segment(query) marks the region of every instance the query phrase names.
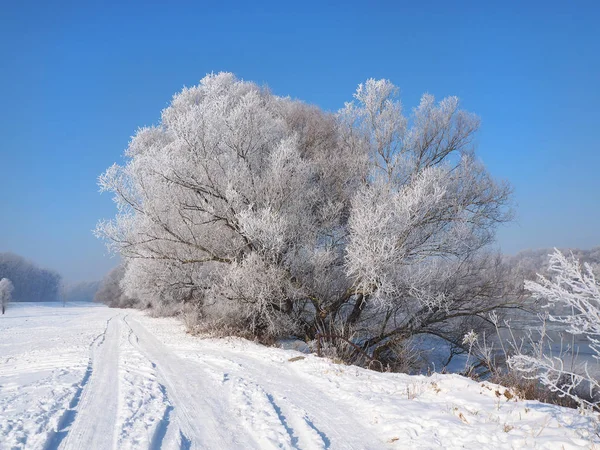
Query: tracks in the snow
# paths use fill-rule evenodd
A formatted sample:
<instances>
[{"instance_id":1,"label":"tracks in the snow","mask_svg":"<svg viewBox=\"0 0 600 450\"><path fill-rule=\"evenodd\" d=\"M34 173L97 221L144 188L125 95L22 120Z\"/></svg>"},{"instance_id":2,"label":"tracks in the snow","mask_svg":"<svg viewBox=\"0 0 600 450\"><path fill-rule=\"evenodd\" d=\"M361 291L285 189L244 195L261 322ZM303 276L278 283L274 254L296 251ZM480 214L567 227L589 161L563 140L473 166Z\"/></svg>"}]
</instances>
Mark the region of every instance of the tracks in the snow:
<instances>
[{"instance_id":1,"label":"tracks in the snow","mask_svg":"<svg viewBox=\"0 0 600 450\"><path fill-rule=\"evenodd\" d=\"M85 449L174 449L179 450L233 448L255 449L278 448L291 448L327 449L331 446L330 430L323 430L314 416L308 414L309 404L288 398L289 386L270 383L269 368L257 361L219 354L194 355L187 353L179 355L164 344L138 320L120 312L107 321L104 331L91 341L89 363L67 409L60 418L57 428L46 441L44 450Z\"/></svg>"},{"instance_id":2,"label":"tracks in the snow","mask_svg":"<svg viewBox=\"0 0 600 450\"><path fill-rule=\"evenodd\" d=\"M114 426L118 407L118 391L119 379L118 374L119 352L119 340L121 325L120 317L118 315L107 321L105 332L91 344L91 365L87 382L84 386L77 404L72 422L59 448L64 449L79 449L83 448L96 449L112 448L114 440L115 430Z\"/></svg>"},{"instance_id":3,"label":"tracks in the snow","mask_svg":"<svg viewBox=\"0 0 600 450\"><path fill-rule=\"evenodd\" d=\"M179 357L161 343L137 321L131 321L126 318L125 322L132 332L132 342L151 363L165 398L165 403L173 407L166 409L163 419L158 428L163 445L177 446L182 449L211 448L240 448L239 433L231 433L231 428L221 421L225 408L222 398L214 394L214 386L207 384L207 380L201 377L201 372L195 364Z\"/></svg>"},{"instance_id":4,"label":"tracks in the snow","mask_svg":"<svg viewBox=\"0 0 600 450\"><path fill-rule=\"evenodd\" d=\"M96 360L98 353L99 347L103 345L111 323L115 316L107 320L105 328L99 335L94 338L90 344L90 355L84 375L78 385L74 395L69 403L68 409L63 413L58 422L56 429L50 433L48 438L44 446L44 450L56 450L60 448L63 441L68 435L77 417L82 396L93 374L94 369L98 364Z\"/></svg>"},{"instance_id":5,"label":"tracks in the snow","mask_svg":"<svg viewBox=\"0 0 600 450\"><path fill-rule=\"evenodd\" d=\"M162 448L171 420L171 415L174 408L169 399L166 387L161 381L157 379L158 388L162 396L161 400L164 406L164 410L162 416L158 421L156 425L149 445L149 449L154 450L158 450ZM128 342L142 355L145 357L151 366L154 373L156 374L157 368L156 364L149 358L144 350L140 345L138 336L134 331L125 315L122 319L128 330ZM186 441L185 435L179 430L181 437L181 442Z\"/></svg>"}]
</instances>

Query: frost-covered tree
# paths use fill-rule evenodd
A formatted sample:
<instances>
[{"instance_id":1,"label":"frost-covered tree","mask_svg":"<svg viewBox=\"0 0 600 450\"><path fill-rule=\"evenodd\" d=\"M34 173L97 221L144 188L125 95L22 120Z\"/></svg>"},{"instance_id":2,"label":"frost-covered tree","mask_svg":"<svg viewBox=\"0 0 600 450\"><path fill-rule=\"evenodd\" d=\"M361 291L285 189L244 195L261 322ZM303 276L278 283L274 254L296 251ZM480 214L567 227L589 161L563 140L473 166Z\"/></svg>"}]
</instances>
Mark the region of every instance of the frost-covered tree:
<instances>
[{"instance_id":1,"label":"frost-covered tree","mask_svg":"<svg viewBox=\"0 0 600 450\"><path fill-rule=\"evenodd\" d=\"M12 295L14 288L12 282L6 278L2 278L0 281L0 307L2 311L2 314L4 314L8 304L12 299Z\"/></svg>"},{"instance_id":2,"label":"frost-covered tree","mask_svg":"<svg viewBox=\"0 0 600 450\"><path fill-rule=\"evenodd\" d=\"M157 126L139 129L126 150L126 165L113 165L98 179L102 190L113 192L118 211L116 219L99 223L96 232L128 262L122 283L126 295L154 302L194 303L203 319L246 328L257 334L315 337L318 333L351 336L370 354L380 358L399 340L418 333L431 333L460 343L462 321L478 321L489 311L510 302L507 270L500 259L487 250L498 224L508 219L509 187L494 181L472 152L471 141L480 124L476 117L461 110L454 96L438 103L428 94L407 118L403 114L395 86L385 80L368 80L338 114L329 114L303 103L271 94L268 90L225 73L205 77L199 84L176 94Z\"/></svg>"},{"instance_id":3,"label":"frost-covered tree","mask_svg":"<svg viewBox=\"0 0 600 450\"><path fill-rule=\"evenodd\" d=\"M562 315L549 315L549 320L563 325L568 333L586 337L595 359L600 363L600 284L597 280L590 264L586 263L582 267L575 257L566 257L556 249L550 257L549 271L554 277L548 278L539 274L537 282L527 281L524 287L536 298L546 302L546 307L562 306L561 310L569 312ZM562 357L548 354L529 354L519 353L508 360L513 369L520 371L532 378L537 378L544 385L561 396L570 398L582 405L600 409L600 385L598 367L591 371L586 362L582 367L568 367Z\"/></svg>"}]
</instances>

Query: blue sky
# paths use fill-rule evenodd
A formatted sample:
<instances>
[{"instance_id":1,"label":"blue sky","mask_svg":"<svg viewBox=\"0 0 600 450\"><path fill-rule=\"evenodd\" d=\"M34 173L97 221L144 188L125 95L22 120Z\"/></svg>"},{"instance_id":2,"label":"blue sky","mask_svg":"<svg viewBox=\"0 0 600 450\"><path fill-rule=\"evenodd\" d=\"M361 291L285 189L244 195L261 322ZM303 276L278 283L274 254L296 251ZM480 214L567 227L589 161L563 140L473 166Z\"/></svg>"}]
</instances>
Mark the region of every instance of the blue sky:
<instances>
[{"instance_id":1,"label":"blue sky","mask_svg":"<svg viewBox=\"0 0 600 450\"><path fill-rule=\"evenodd\" d=\"M0 14L1 97L0 108L0 251L12 251L61 272L67 280L99 279L115 262L91 233L98 219L112 217L115 212L109 196L97 193L96 177L114 162L122 162L122 153L137 127L157 122L161 110L184 85L194 85L208 72L231 71L240 77L269 85L276 94L289 95L334 111L350 98L357 84L370 77L391 79L401 89L404 106L413 108L422 93L460 96L464 108L480 115L483 127L477 138L478 153L494 175L509 181L515 189L516 221L500 230L497 243L504 252L514 253L521 249L557 246L587 248L600 245L600 142L596 133L600 126L600 3L591 1L497 2L308 2L179 2L18 2L4 2Z\"/></svg>"}]
</instances>

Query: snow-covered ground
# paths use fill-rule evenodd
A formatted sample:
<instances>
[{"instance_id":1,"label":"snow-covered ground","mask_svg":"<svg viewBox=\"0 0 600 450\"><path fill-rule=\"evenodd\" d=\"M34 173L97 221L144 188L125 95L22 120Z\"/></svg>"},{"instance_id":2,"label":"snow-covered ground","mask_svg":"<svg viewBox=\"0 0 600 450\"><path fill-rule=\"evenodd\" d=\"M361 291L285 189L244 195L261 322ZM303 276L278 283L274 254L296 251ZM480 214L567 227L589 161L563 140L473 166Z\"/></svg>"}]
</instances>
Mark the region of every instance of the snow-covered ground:
<instances>
[{"instance_id":1,"label":"snow-covered ground","mask_svg":"<svg viewBox=\"0 0 600 450\"><path fill-rule=\"evenodd\" d=\"M12 304L6 315L0 317L0 449L58 449L251 449L288 448L317 449L448 448L589 448L600 443L594 420L571 410L530 401L519 401L496 385L477 383L456 375L413 376L377 373L288 350L266 348L241 339L205 340L186 335L181 324L173 319L151 319L140 312L85 305Z\"/></svg>"}]
</instances>

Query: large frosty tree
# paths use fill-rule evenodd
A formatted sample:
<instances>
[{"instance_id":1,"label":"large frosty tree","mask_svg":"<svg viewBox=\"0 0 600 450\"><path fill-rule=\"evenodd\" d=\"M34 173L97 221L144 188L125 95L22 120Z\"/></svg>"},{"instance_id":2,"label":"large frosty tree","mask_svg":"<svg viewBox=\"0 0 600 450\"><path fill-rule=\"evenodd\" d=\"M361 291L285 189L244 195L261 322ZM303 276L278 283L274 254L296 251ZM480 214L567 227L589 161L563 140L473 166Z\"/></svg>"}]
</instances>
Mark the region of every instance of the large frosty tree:
<instances>
[{"instance_id":1,"label":"large frosty tree","mask_svg":"<svg viewBox=\"0 0 600 450\"><path fill-rule=\"evenodd\" d=\"M472 152L471 141L480 123L476 117L461 110L454 96L437 103L427 94L409 117L404 117L395 86L385 80L368 80L339 113L332 115L300 102L276 96L254 84L236 79L231 73L206 76L198 85L176 94L157 126L139 129L126 150L127 164L111 166L100 178L101 190L113 192L118 210L115 220L100 222L96 231L127 263L122 285L126 295L150 302L188 302L197 305L201 318L251 330L257 334L314 337L319 333L352 336L370 354L382 359L398 341L419 333L431 333L459 343L460 321L476 321L489 311L507 302L507 278L500 259L487 251L497 225L508 219L509 187L494 181Z\"/></svg>"}]
</instances>

